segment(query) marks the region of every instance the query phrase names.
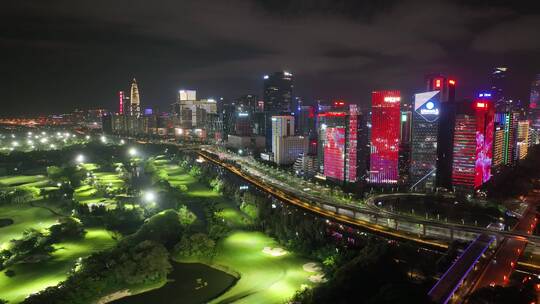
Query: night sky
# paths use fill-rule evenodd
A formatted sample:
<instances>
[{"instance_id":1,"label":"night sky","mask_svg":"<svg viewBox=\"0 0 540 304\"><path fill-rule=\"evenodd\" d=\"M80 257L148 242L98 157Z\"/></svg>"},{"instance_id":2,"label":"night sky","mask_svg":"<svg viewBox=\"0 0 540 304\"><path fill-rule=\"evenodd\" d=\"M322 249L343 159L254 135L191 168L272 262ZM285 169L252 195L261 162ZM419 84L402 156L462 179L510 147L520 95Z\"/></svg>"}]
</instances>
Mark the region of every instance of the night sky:
<instances>
[{"instance_id":1,"label":"night sky","mask_svg":"<svg viewBox=\"0 0 540 304\"><path fill-rule=\"evenodd\" d=\"M199 97L233 97L249 93L262 94L262 74L285 69L295 75L295 95L310 100L317 98L344 98L353 103L367 106L373 89L400 89L405 98L422 89L424 73L439 72L455 75L458 81L458 97L471 96L476 90L487 86L491 66L508 65L511 70L509 95L523 99L528 97L530 83L534 74L540 73L540 10L534 7L534 1L432 1L290 0L214 0L175 1L109 0L78 1L74 0L7 0L0 3L0 115L31 115L39 113L67 112L77 107L86 108L104 107L116 110L118 89L128 90L130 80L135 76L139 83L142 106L155 105L168 111L178 89L187 88L197 89Z\"/></svg>"}]
</instances>

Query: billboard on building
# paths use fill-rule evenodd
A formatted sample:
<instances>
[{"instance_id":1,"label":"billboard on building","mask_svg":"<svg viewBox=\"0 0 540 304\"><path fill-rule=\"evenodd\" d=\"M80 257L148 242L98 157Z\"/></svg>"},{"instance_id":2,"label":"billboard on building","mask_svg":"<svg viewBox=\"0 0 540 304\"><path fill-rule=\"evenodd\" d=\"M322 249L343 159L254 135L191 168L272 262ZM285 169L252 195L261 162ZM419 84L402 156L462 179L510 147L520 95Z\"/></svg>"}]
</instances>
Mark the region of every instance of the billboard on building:
<instances>
[{"instance_id":1,"label":"billboard on building","mask_svg":"<svg viewBox=\"0 0 540 304\"><path fill-rule=\"evenodd\" d=\"M326 140L324 144L324 175L329 178L342 181L344 178L344 168L345 146L345 127L327 127L326 130Z\"/></svg>"}]
</instances>

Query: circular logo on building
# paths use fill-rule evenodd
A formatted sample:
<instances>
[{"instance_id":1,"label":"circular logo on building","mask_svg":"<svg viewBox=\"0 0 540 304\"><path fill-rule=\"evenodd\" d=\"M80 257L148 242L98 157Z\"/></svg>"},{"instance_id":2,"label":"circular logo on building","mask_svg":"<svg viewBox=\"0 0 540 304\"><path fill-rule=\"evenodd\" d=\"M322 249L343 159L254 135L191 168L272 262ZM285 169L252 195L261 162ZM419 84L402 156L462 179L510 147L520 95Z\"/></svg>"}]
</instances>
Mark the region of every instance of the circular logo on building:
<instances>
[{"instance_id":1,"label":"circular logo on building","mask_svg":"<svg viewBox=\"0 0 540 304\"><path fill-rule=\"evenodd\" d=\"M434 103L430 101L430 102L427 103L426 106L427 109L430 110L434 108Z\"/></svg>"}]
</instances>

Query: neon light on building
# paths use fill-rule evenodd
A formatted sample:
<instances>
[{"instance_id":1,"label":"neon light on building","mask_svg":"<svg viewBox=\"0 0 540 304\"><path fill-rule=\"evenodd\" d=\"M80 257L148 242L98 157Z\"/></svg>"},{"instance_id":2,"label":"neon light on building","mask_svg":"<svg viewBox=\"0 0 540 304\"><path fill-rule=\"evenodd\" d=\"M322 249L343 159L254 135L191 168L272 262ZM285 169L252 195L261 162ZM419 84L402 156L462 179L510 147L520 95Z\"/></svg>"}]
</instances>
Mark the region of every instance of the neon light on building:
<instances>
[{"instance_id":1,"label":"neon light on building","mask_svg":"<svg viewBox=\"0 0 540 304\"><path fill-rule=\"evenodd\" d=\"M488 100L478 100L472 103L463 103L463 109L456 114L456 120L454 134L454 141L452 171L452 186L470 190L477 189L491 178L491 171L493 155L494 127L494 108L492 103Z\"/></svg>"},{"instance_id":2,"label":"neon light on building","mask_svg":"<svg viewBox=\"0 0 540 304\"><path fill-rule=\"evenodd\" d=\"M398 169L399 155L400 121L400 101L401 99L399 91L377 91L372 93L371 136L371 144L369 182L379 184L393 184L398 182L399 173Z\"/></svg>"},{"instance_id":3,"label":"neon light on building","mask_svg":"<svg viewBox=\"0 0 540 304\"><path fill-rule=\"evenodd\" d=\"M119 114L123 114L124 107L123 105L124 95L124 91L119 91Z\"/></svg>"},{"instance_id":4,"label":"neon light on building","mask_svg":"<svg viewBox=\"0 0 540 304\"><path fill-rule=\"evenodd\" d=\"M338 180L344 180L344 169L345 147L345 127L326 127L326 139L324 145L324 176Z\"/></svg>"}]
</instances>

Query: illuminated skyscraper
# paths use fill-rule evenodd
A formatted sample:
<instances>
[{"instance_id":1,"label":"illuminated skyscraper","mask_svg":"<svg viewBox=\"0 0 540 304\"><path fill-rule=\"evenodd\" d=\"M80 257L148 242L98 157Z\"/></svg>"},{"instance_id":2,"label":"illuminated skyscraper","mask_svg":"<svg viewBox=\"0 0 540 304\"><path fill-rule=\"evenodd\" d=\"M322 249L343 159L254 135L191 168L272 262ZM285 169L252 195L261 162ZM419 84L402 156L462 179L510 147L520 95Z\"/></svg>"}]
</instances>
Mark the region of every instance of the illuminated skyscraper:
<instances>
[{"instance_id":1,"label":"illuminated skyscraper","mask_svg":"<svg viewBox=\"0 0 540 304\"><path fill-rule=\"evenodd\" d=\"M346 106L343 101L334 102L334 107L328 112L318 114L318 136L319 140L317 157L321 172L328 178L334 181L352 183L357 181L362 176L365 169L365 164L363 160L365 150L361 146L361 136L365 137L363 123L362 116L359 112L356 105L352 105Z\"/></svg>"},{"instance_id":2,"label":"illuminated skyscraper","mask_svg":"<svg viewBox=\"0 0 540 304\"><path fill-rule=\"evenodd\" d=\"M398 165L399 157L400 123L401 116L400 111L401 96L399 91L374 91L372 95L371 132L371 140L370 167L368 181L374 184L397 184L399 177L399 169Z\"/></svg>"},{"instance_id":3,"label":"illuminated skyscraper","mask_svg":"<svg viewBox=\"0 0 540 304\"><path fill-rule=\"evenodd\" d=\"M456 119L455 126L452 171L452 186L457 190L465 191L469 192L477 189L491 178L492 157L494 133L494 117L495 111L491 100L487 99L478 99L473 102L462 102L457 105L456 110Z\"/></svg>"},{"instance_id":4,"label":"illuminated skyscraper","mask_svg":"<svg viewBox=\"0 0 540 304\"><path fill-rule=\"evenodd\" d=\"M515 132L517 124L516 121L516 113L495 113L495 130L494 159L493 166L497 168L504 165L509 165L513 164L515 152Z\"/></svg>"},{"instance_id":5,"label":"illuminated skyscraper","mask_svg":"<svg viewBox=\"0 0 540 304\"><path fill-rule=\"evenodd\" d=\"M438 156L437 146L439 135L439 121L441 105L440 96L440 91L431 91L429 92L415 94L415 99L412 124L412 139L411 152L410 181L411 189L416 190L433 190L436 186L437 160Z\"/></svg>"},{"instance_id":6,"label":"illuminated skyscraper","mask_svg":"<svg viewBox=\"0 0 540 304\"><path fill-rule=\"evenodd\" d=\"M519 122L518 120L517 132L516 153L516 157L518 161L523 159L527 156L528 152L529 140L529 121L527 120L520 120Z\"/></svg>"},{"instance_id":7,"label":"illuminated skyscraper","mask_svg":"<svg viewBox=\"0 0 540 304\"><path fill-rule=\"evenodd\" d=\"M137 83L135 77L132 81L131 85L130 96L130 100L129 115L133 116L137 116L140 115L140 97Z\"/></svg>"}]
</instances>

